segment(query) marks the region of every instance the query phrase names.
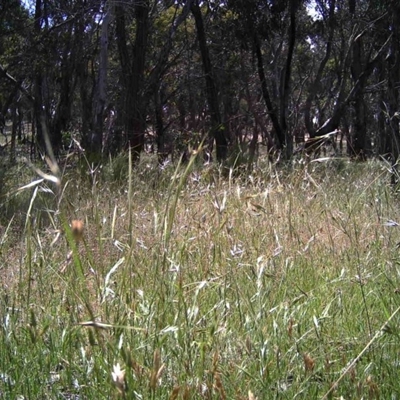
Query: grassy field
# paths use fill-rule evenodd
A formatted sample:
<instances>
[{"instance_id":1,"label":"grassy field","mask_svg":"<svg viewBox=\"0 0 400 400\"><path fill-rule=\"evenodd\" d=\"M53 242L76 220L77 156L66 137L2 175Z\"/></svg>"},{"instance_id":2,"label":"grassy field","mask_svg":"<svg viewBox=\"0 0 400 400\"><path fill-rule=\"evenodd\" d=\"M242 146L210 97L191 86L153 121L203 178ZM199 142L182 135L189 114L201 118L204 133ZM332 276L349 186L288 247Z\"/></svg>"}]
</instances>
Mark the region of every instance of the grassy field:
<instances>
[{"instance_id":1,"label":"grassy field","mask_svg":"<svg viewBox=\"0 0 400 400\"><path fill-rule=\"evenodd\" d=\"M385 165L375 162L360 164L341 161L278 169L266 166L242 177L222 174L214 167L155 168L151 161L144 161L137 169L129 169L128 160L122 157L96 170L83 166L43 175L22 164L1 175L0 272L1 276L0 397L7 399L286 399L400 399L399 367L400 363L399 321L400 293L400 226L399 197L389 185L390 177ZM85 227L81 241L79 225L74 233L69 227L72 221L80 219Z\"/></svg>"}]
</instances>

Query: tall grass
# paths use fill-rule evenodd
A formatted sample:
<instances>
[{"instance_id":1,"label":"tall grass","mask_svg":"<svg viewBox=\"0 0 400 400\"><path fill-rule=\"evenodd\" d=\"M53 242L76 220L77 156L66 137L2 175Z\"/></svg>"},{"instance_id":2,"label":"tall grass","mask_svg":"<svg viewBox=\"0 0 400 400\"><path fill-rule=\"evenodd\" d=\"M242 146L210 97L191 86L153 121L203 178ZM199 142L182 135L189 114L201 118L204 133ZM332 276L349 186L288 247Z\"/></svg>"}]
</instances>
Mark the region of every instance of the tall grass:
<instances>
[{"instance_id":1,"label":"tall grass","mask_svg":"<svg viewBox=\"0 0 400 400\"><path fill-rule=\"evenodd\" d=\"M400 388L397 371L399 364L399 328L397 312L400 302L398 245L400 241L398 199L389 186L387 172L379 163L298 166L289 171L261 168L246 177L227 176L214 167L198 168L194 159L186 166L157 170L148 159L134 170L125 157L98 169L66 170L59 175L60 186L45 180L2 199L9 213L2 221L0 241L2 334L0 338L0 393L4 398L105 399L219 399L397 398ZM78 242L68 223L79 218L85 223L84 239ZM25 171L26 183L36 178ZM11 205L16 218L10 218Z\"/></svg>"}]
</instances>

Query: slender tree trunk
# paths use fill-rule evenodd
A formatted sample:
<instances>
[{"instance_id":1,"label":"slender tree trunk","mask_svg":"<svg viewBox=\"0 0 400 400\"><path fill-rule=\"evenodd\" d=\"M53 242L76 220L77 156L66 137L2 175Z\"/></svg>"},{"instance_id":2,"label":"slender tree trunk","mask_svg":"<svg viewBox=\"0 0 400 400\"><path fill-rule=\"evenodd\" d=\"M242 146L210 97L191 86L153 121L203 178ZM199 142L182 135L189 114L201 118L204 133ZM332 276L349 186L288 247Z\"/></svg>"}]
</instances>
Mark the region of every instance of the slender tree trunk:
<instances>
[{"instance_id":1,"label":"slender tree trunk","mask_svg":"<svg viewBox=\"0 0 400 400\"><path fill-rule=\"evenodd\" d=\"M76 76L75 60L77 55L72 42L73 41L72 32L73 28L71 23L68 34L69 38L64 50L62 59L63 59L62 65L60 67L61 71L60 82L60 93L55 114L50 126L51 144L55 153L58 153L61 148L62 142L62 133L68 129L71 118L72 112L73 93L75 88Z\"/></svg>"},{"instance_id":2,"label":"slender tree trunk","mask_svg":"<svg viewBox=\"0 0 400 400\"><path fill-rule=\"evenodd\" d=\"M134 48L134 54L131 73L129 81L130 83L128 91L126 107L127 115L127 134L130 147L138 157L143 150L144 146L144 133L146 125L146 111L148 99L144 98L144 74L148 37L149 19L148 15L149 7L145 1L142 5L136 5L136 21L137 27Z\"/></svg>"},{"instance_id":3,"label":"slender tree trunk","mask_svg":"<svg viewBox=\"0 0 400 400\"><path fill-rule=\"evenodd\" d=\"M87 63L88 60L83 60L79 64L78 68L79 90L80 99L81 117L81 123L80 130L82 137L82 144L85 149L87 148L90 149L91 147L90 133L92 129L92 105L90 92L88 87L89 83L89 79Z\"/></svg>"},{"instance_id":4,"label":"slender tree trunk","mask_svg":"<svg viewBox=\"0 0 400 400\"><path fill-rule=\"evenodd\" d=\"M225 160L227 156L227 147L228 145L226 136L225 127L222 122L219 106L218 90L216 84L208 48L201 9L197 1L193 3L191 8L195 21L197 33L197 37L199 44L205 76L208 106L210 110L211 125L211 137L216 141L216 151L217 161L221 162Z\"/></svg>"},{"instance_id":5,"label":"slender tree trunk","mask_svg":"<svg viewBox=\"0 0 400 400\"><path fill-rule=\"evenodd\" d=\"M12 122L11 140L10 147L10 161L11 163L15 162L16 154L16 140L18 123L17 104L15 103L12 108L11 116Z\"/></svg>"},{"instance_id":6,"label":"slender tree trunk","mask_svg":"<svg viewBox=\"0 0 400 400\"><path fill-rule=\"evenodd\" d=\"M85 55L84 57L77 57L76 74L76 78L78 87L81 125L80 125L79 129L82 139L82 147L91 151L91 134L93 126L92 112L93 100L93 95L92 97L94 86L92 80L89 80L89 67L90 63L93 63L93 59L89 56ZM84 16L80 17L76 23L76 34L78 38L77 50L78 54L83 54L86 47L91 38L92 32L87 30L86 22Z\"/></svg>"},{"instance_id":7,"label":"slender tree trunk","mask_svg":"<svg viewBox=\"0 0 400 400\"><path fill-rule=\"evenodd\" d=\"M387 159L391 158L391 131L386 122L387 117L386 112L386 91L379 91L378 109L379 108L377 119L376 148L376 154L381 155L387 158ZM378 81L381 82L385 81L387 77L385 66L383 60L379 63L378 72Z\"/></svg>"},{"instance_id":8,"label":"slender tree trunk","mask_svg":"<svg viewBox=\"0 0 400 400\"><path fill-rule=\"evenodd\" d=\"M40 59L36 59L34 75L34 110L36 122L36 143L41 151L41 152L47 154L54 161L54 154L48 127L49 125L49 100L45 101L44 95L46 83L43 64L41 64L44 60ZM44 24L44 30L48 30L49 25L48 20L47 7L46 0L36 0L34 28L35 40L38 42L42 37L42 24Z\"/></svg>"},{"instance_id":9,"label":"slender tree trunk","mask_svg":"<svg viewBox=\"0 0 400 400\"><path fill-rule=\"evenodd\" d=\"M145 65L149 27L149 1L145 1L137 2L135 6L135 16L136 26L135 39L132 51L132 62L131 60L127 43L126 26L123 6L120 4L115 8L116 12L116 26L117 42L122 71L122 78L125 90L125 97L122 117L123 117L129 147L132 151L134 160L138 160L144 148L144 134L146 123L146 113L148 100L145 96L144 91L144 79Z\"/></svg>"},{"instance_id":10,"label":"slender tree trunk","mask_svg":"<svg viewBox=\"0 0 400 400\"><path fill-rule=\"evenodd\" d=\"M316 133L312 119L311 108L312 108L312 104L319 90L322 77L325 67L327 63L331 56L332 46L333 36L334 38L335 26L334 16L336 0L330 0L329 9L329 18L327 23L329 31L328 38L326 45L325 54L319 65L315 78L311 83L308 90L308 95L306 99L305 106L304 117L306 129L312 138L315 137Z\"/></svg>"},{"instance_id":11,"label":"slender tree trunk","mask_svg":"<svg viewBox=\"0 0 400 400\"><path fill-rule=\"evenodd\" d=\"M321 136L329 133L337 129L344 114L346 107L348 107L349 103L359 96L360 92L365 86L367 80L383 56L386 49L389 43L390 38L380 47L373 59L366 63L359 77L348 94L347 95L348 72L351 62L351 55L352 47L354 44L354 40L352 41L344 58L341 76L341 80L336 102L330 118L315 132L316 136Z\"/></svg>"},{"instance_id":12,"label":"slender tree trunk","mask_svg":"<svg viewBox=\"0 0 400 400\"><path fill-rule=\"evenodd\" d=\"M168 156L168 152L166 150L167 143L165 143L166 141L164 125L163 112L163 104L161 92L161 88L155 92L154 100L155 110L155 129L157 145L157 149L158 161L161 166L166 160Z\"/></svg>"},{"instance_id":13,"label":"slender tree trunk","mask_svg":"<svg viewBox=\"0 0 400 400\"><path fill-rule=\"evenodd\" d=\"M292 62L295 44L296 34L296 24L297 0L290 0L289 10L290 8L290 22L288 40L289 44L285 67L283 73L283 78L281 84L280 118L280 126L285 136L286 152L286 158L289 159L293 156L293 138L292 133L288 130L287 119L289 104L290 84L291 78Z\"/></svg>"},{"instance_id":14,"label":"slender tree trunk","mask_svg":"<svg viewBox=\"0 0 400 400\"><path fill-rule=\"evenodd\" d=\"M257 60L257 69L259 78L261 85L262 93L269 115L271 119L276 136L277 140L277 146L278 150L283 150L286 145L286 136L284 131L282 130L279 119L278 112L275 105L272 102L267 85L261 49L257 33L254 33L254 42L253 42Z\"/></svg>"},{"instance_id":15,"label":"slender tree trunk","mask_svg":"<svg viewBox=\"0 0 400 400\"><path fill-rule=\"evenodd\" d=\"M42 70L40 66L36 66L35 74L34 79L34 111L36 126L36 140L37 144L42 151L46 150L45 149L45 128L41 122L46 120L44 115L43 104L42 90L43 82ZM36 0L35 11L34 31L36 36L37 41L41 32L42 14L42 0Z\"/></svg>"},{"instance_id":16,"label":"slender tree trunk","mask_svg":"<svg viewBox=\"0 0 400 400\"><path fill-rule=\"evenodd\" d=\"M398 164L400 157L400 135L399 120L396 114L399 110L400 105L399 100L400 92L398 84L400 81L400 29L398 24L400 24L400 6L393 6L393 34L391 41L390 55L387 60L388 71L387 106L386 113L391 132L391 148L393 168L397 168L397 172L392 174L392 184L399 184L399 169Z\"/></svg>"},{"instance_id":17,"label":"slender tree trunk","mask_svg":"<svg viewBox=\"0 0 400 400\"><path fill-rule=\"evenodd\" d=\"M104 115L107 99L107 85L108 63L108 52L109 30L109 26L113 18L113 0L108 0L107 9L102 22L100 42L99 69L98 77L95 90L95 95L93 101L94 103L93 108L94 114L92 143L91 144L91 151L98 154L102 150L103 136Z\"/></svg>"},{"instance_id":18,"label":"slender tree trunk","mask_svg":"<svg viewBox=\"0 0 400 400\"><path fill-rule=\"evenodd\" d=\"M365 149L366 151L366 131L367 131L365 110L366 106L364 99L364 85L358 92L353 101L354 116L354 120L352 134L353 134L352 143L352 156L361 160L365 160L366 156ZM358 81L363 71L364 57L362 38L361 36L355 40L352 49L352 56L351 71L354 84ZM356 0L349 0L349 12L354 26L356 23Z\"/></svg>"}]
</instances>

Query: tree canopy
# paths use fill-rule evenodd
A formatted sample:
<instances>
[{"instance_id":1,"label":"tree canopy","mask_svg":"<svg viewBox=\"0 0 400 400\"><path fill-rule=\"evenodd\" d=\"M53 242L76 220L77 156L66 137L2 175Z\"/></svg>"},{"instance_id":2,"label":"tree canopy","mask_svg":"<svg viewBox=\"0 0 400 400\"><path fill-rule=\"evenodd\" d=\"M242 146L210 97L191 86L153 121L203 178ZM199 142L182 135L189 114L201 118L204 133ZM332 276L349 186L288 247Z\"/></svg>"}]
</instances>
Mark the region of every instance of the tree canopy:
<instances>
[{"instance_id":1,"label":"tree canopy","mask_svg":"<svg viewBox=\"0 0 400 400\"><path fill-rule=\"evenodd\" d=\"M390 0L350 0L220 1L110 0L9 0L0 4L0 112L15 123L19 118L30 122L34 146L45 152L47 136L55 152L63 151L65 137L74 133L89 154L114 153L129 147L137 160L146 149L156 144L161 160L180 142L185 146L206 141L209 157L214 152L218 161L223 162L236 147L245 145L253 155L259 143L265 144L269 152L291 159L297 142L339 131L348 155L360 159L380 155L396 160L399 156L399 89L400 5Z\"/></svg>"}]
</instances>

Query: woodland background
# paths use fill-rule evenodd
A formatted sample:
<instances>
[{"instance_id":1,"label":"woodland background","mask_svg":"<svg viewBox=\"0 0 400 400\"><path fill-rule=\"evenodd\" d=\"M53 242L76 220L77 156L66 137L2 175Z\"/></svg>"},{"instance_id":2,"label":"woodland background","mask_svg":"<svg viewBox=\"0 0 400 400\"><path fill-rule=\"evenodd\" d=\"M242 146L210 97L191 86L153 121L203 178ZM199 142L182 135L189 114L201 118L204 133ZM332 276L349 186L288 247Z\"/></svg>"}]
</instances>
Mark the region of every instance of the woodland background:
<instances>
[{"instance_id":1,"label":"woodland background","mask_svg":"<svg viewBox=\"0 0 400 400\"><path fill-rule=\"evenodd\" d=\"M0 0L0 123L0 236L0 398L15 399L168 399L172 400L353 399L398 399L400 391L399 369L400 307L400 206L397 165L400 154L399 118L400 58L400 2L396 0L317 0L313 1L231 0L222 1L100 0ZM319 141L335 143L335 157L313 157L296 149Z\"/></svg>"},{"instance_id":2,"label":"woodland background","mask_svg":"<svg viewBox=\"0 0 400 400\"><path fill-rule=\"evenodd\" d=\"M339 141L347 154L358 159L381 155L396 161L400 153L399 133L400 43L400 3L392 0L319 0L313 1L291 0L268 1L246 0L210 1L118 0L6 0L0 4L0 110L9 129L7 150L3 140L2 151L7 151L13 160L17 142L31 143L31 149L45 150L45 138L47 134L56 154L69 148L74 139L90 154L115 154L129 147L137 160L143 151L157 151L162 161L174 152L181 154L189 147L195 148L201 140L205 141L210 155L214 147L217 160L221 162L239 151L248 154L251 163L261 144L270 153L290 160L297 144L309 137L321 136L339 129Z\"/></svg>"}]
</instances>

